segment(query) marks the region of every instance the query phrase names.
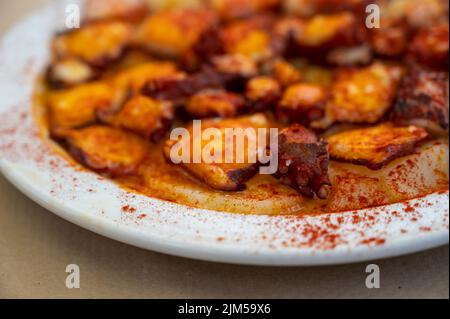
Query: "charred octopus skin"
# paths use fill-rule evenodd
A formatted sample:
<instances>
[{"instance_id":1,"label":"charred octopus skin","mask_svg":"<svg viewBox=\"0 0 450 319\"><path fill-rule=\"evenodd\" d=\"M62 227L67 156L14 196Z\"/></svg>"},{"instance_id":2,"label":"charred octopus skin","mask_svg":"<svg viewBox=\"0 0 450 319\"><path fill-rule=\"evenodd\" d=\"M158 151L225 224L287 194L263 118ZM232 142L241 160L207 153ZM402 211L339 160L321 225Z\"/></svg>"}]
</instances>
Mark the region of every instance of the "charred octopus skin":
<instances>
[{"instance_id":1,"label":"charred octopus skin","mask_svg":"<svg viewBox=\"0 0 450 319\"><path fill-rule=\"evenodd\" d=\"M282 89L277 81L271 77L267 76L258 76L248 81L246 87L245 96L248 102L249 106L249 110L254 111L260 111L269 109L276 104L280 97Z\"/></svg>"},{"instance_id":2,"label":"charred octopus skin","mask_svg":"<svg viewBox=\"0 0 450 319\"><path fill-rule=\"evenodd\" d=\"M164 77L148 81L144 86L142 90L143 94L153 98L165 100L180 100L185 99L205 89L220 89L241 76L241 75L224 73L210 67L205 67L200 71L184 78Z\"/></svg>"},{"instance_id":3,"label":"charred octopus skin","mask_svg":"<svg viewBox=\"0 0 450 319\"><path fill-rule=\"evenodd\" d=\"M397 93L397 99L391 117L396 123L405 124L413 124L424 127L434 132L447 131L449 126L448 85L448 76L443 72L432 71L416 67L410 70L408 74L403 79Z\"/></svg>"},{"instance_id":4,"label":"charred octopus skin","mask_svg":"<svg viewBox=\"0 0 450 319\"><path fill-rule=\"evenodd\" d=\"M312 198L316 195L319 199L327 199L331 183L328 174L329 157L326 142L316 136L313 132L298 124L293 125L284 129L280 133L278 138L279 160L279 168L275 176L283 183L292 187L305 196Z\"/></svg>"},{"instance_id":5,"label":"charred octopus skin","mask_svg":"<svg viewBox=\"0 0 450 319\"><path fill-rule=\"evenodd\" d=\"M449 63L449 27L448 22L442 24L430 27L420 31L414 38L409 49L410 53L416 61L424 65L442 70L448 69Z\"/></svg>"}]
</instances>

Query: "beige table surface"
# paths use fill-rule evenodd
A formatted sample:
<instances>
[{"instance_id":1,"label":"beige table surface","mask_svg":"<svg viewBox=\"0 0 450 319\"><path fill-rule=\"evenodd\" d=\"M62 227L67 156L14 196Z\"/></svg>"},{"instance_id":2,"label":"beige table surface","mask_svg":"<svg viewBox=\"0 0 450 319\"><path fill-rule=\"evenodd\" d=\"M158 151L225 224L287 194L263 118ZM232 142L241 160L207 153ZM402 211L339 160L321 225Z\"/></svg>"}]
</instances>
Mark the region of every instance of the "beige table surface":
<instances>
[{"instance_id":1,"label":"beige table surface","mask_svg":"<svg viewBox=\"0 0 450 319\"><path fill-rule=\"evenodd\" d=\"M375 261L381 268L381 289L369 289L365 287L365 264L358 264L328 267L288 268L254 267L219 264L184 259L146 251L113 241L66 222L31 201L0 176L0 298L173 298L383 298L449 298L449 251L448 246L404 257ZM48 1L44 0L0 0L0 34L28 12ZM73 263L79 265L81 274L81 289L67 289L65 285L65 266Z\"/></svg>"}]
</instances>

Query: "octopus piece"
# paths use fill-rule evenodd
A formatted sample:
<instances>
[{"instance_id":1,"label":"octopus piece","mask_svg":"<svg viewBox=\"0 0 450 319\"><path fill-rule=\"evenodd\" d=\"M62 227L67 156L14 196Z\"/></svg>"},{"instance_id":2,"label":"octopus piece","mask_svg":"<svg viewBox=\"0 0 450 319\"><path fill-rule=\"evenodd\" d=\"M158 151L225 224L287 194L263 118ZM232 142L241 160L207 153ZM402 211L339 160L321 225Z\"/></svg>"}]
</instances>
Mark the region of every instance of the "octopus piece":
<instances>
[{"instance_id":1,"label":"octopus piece","mask_svg":"<svg viewBox=\"0 0 450 319\"><path fill-rule=\"evenodd\" d=\"M70 87L90 81L97 77L97 72L91 66L84 62L78 59L68 58L53 62L47 71L46 78L47 76L47 83L53 88L57 89Z\"/></svg>"},{"instance_id":2,"label":"octopus piece","mask_svg":"<svg viewBox=\"0 0 450 319\"><path fill-rule=\"evenodd\" d=\"M303 75L295 66L288 62L281 59L279 59L274 63L272 72L275 79L284 87L297 83L303 80Z\"/></svg>"},{"instance_id":3,"label":"octopus piece","mask_svg":"<svg viewBox=\"0 0 450 319\"><path fill-rule=\"evenodd\" d=\"M218 13L222 19L226 20L230 20L239 18L243 18L257 14L260 14L265 12L269 12L278 8L282 0L249 0L245 1L237 0L207 0L208 5Z\"/></svg>"},{"instance_id":4,"label":"octopus piece","mask_svg":"<svg viewBox=\"0 0 450 319\"><path fill-rule=\"evenodd\" d=\"M226 52L220 30L221 29L217 27L213 27L207 29L200 34L197 40L185 54L181 57L180 62L184 69L189 71L194 72L200 69L202 65L206 64L211 63L214 57L225 55Z\"/></svg>"},{"instance_id":5,"label":"octopus piece","mask_svg":"<svg viewBox=\"0 0 450 319\"><path fill-rule=\"evenodd\" d=\"M330 97L327 102L325 108L325 118L319 122L312 124L316 127L327 127L335 122L358 123L375 123L379 121L391 107L394 101L397 87L403 73L403 69L399 66L386 64L380 62L376 62L369 66L362 68L345 68L337 71L333 84L330 90Z\"/></svg>"},{"instance_id":6,"label":"octopus piece","mask_svg":"<svg viewBox=\"0 0 450 319\"><path fill-rule=\"evenodd\" d=\"M448 21L448 0L430 0L426 1L418 0L391 0L389 1L385 1L381 3L381 12L383 12L383 17L390 19L404 20L412 29L422 28L426 28L436 23Z\"/></svg>"},{"instance_id":7,"label":"octopus piece","mask_svg":"<svg viewBox=\"0 0 450 319\"><path fill-rule=\"evenodd\" d=\"M148 150L148 146L147 142L135 134L118 129L99 125L95 125L77 130L71 130L64 133L64 139L68 146L69 151L76 160L89 168L107 176L117 177L136 173L138 167L145 157Z\"/></svg>"},{"instance_id":8,"label":"octopus piece","mask_svg":"<svg viewBox=\"0 0 450 319\"><path fill-rule=\"evenodd\" d=\"M110 20L112 21L106 21L94 22L86 25L81 28L59 34L54 39L52 45L54 54L56 59L75 58L79 59L95 67L104 67L109 63L118 59L122 56L125 49L129 43L131 35L134 29L133 25L127 22Z\"/></svg>"},{"instance_id":9,"label":"octopus piece","mask_svg":"<svg viewBox=\"0 0 450 319\"><path fill-rule=\"evenodd\" d=\"M285 91L280 101L277 106L276 111L277 117L284 122L289 122L300 123L304 125L309 125L312 121L316 121L320 119L324 116L324 107L327 96L326 91L323 86L314 84L300 83L288 87Z\"/></svg>"},{"instance_id":10,"label":"octopus piece","mask_svg":"<svg viewBox=\"0 0 450 319\"><path fill-rule=\"evenodd\" d=\"M448 74L442 72L432 71L415 67L411 69L402 81L398 89L397 98L391 117L396 123L405 124L412 124L427 128L432 132L441 133L449 128L449 111Z\"/></svg>"},{"instance_id":11,"label":"octopus piece","mask_svg":"<svg viewBox=\"0 0 450 319\"><path fill-rule=\"evenodd\" d=\"M236 191L245 189L245 183L257 173L259 167L258 158L258 149L249 145L257 145L257 135L251 135L238 134L234 136L241 141L243 148L239 147L239 142L227 143L226 131L232 129L238 129L242 130L249 129L267 128L270 125L268 119L263 114L254 114L256 115L242 117L231 119L218 119L202 121L201 126L201 130L202 136L194 136L193 125L189 126L187 129L190 134L188 138L171 139L166 141L163 152L167 162L177 165L181 167L198 180L217 190L228 191ZM209 128L216 128L219 135L212 137L204 137L203 135ZM201 138L200 147L200 152L195 152L194 138ZM191 156L190 161L184 161L175 160L174 156L187 156ZM211 150L221 150L217 153L214 151L213 157L209 160L204 157L206 153L211 156ZM194 154L201 154L201 157L197 161L193 158ZM184 154L185 149L189 150L189 154Z\"/></svg>"},{"instance_id":12,"label":"octopus piece","mask_svg":"<svg viewBox=\"0 0 450 319\"><path fill-rule=\"evenodd\" d=\"M214 12L207 9L192 9L176 8L178 9L164 10L156 13L148 18L139 26L137 31L133 40L135 44L145 48L155 54L166 57L179 57L186 53L195 44L202 33L217 24L218 20Z\"/></svg>"},{"instance_id":13,"label":"octopus piece","mask_svg":"<svg viewBox=\"0 0 450 319\"><path fill-rule=\"evenodd\" d=\"M121 59L106 69L101 69L101 76L104 78L108 78L113 77L120 73L131 69L140 65L144 65L148 63L169 62L167 61L160 61L156 60L154 56L143 50L136 48L129 48L125 53Z\"/></svg>"},{"instance_id":14,"label":"octopus piece","mask_svg":"<svg viewBox=\"0 0 450 319\"><path fill-rule=\"evenodd\" d=\"M317 137L313 132L298 124L293 125L284 129L279 133L278 142L279 155L278 170L275 176L283 183L290 186L306 197L313 198L315 194L319 199L326 199L331 185L330 179L328 175L329 157L327 149L327 143L323 140Z\"/></svg>"},{"instance_id":15,"label":"octopus piece","mask_svg":"<svg viewBox=\"0 0 450 319\"><path fill-rule=\"evenodd\" d=\"M151 62L143 63L124 70L116 74L113 78L114 85L119 89L128 90L135 94L139 93L145 85L150 81L162 78L176 80L184 78L185 76L184 72L179 71L174 63L166 61L153 61Z\"/></svg>"},{"instance_id":16,"label":"octopus piece","mask_svg":"<svg viewBox=\"0 0 450 319\"><path fill-rule=\"evenodd\" d=\"M411 39L412 34L414 30L409 26L405 19L400 19L396 17L391 17L387 15L382 15L379 28L373 28L369 30L369 39L368 39L374 53L382 57L391 58L399 58L403 56L406 51Z\"/></svg>"},{"instance_id":17,"label":"octopus piece","mask_svg":"<svg viewBox=\"0 0 450 319\"><path fill-rule=\"evenodd\" d=\"M418 145L423 142L428 138L428 133L423 129L415 126L399 127L392 126L388 123L372 127L341 132L327 137L327 141L329 144L329 150L331 158L340 161L363 165L373 170L378 170L390 162L396 159L413 153Z\"/></svg>"},{"instance_id":18,"label":"octopus piece","mask_svg":"<svg viewBox=\"0 0 450 319\"><path fill-rule=\"evenodd\" d=\"M259 76L255 77L248 81L246 85L245 96L249 104L249 109L252 111L261 111L265 110L272 109L279 99L281 95L282 90L280 85L274 78L267 76Z\"/></svg>"},{"instance_id":19,"label":"octopus piece","mask_svg":"<svg viewBox=\"0 0 450 319\"><path fill-rule=\"evenodd\" d=\"M195 118L218 117L235 117L241 109L245 106L245 99L240 95L228 92L224 90L210 90L206 89L199 92L190 97L185 105L185 109L188 114Z\"/></svg>"},{"instance_id":20,"label":"octopus piece","mask_svg":"<svg viewBox=\"0 0 450 319\"><path fill-rule=\"evenodd\" d=\"M327 88L330 88L333 82L335 70L328 67L325 67L307 63L298 67L302 74L303 82L307 83L320 85Z\"/></svg>"},{"instance_id":21,"label":"octopus piece","mask_svg":"<svg viewBox=\"0 0 450 319\"><path fill-rule=\"evenodd\" d=\"M238 54L234 55L222 55L214 57L211 61L214 68L218 71L222 73L229 74L234 74L238 75L243 78L249 78L254 76L258 73L258 69L257 65L255 61L243 55Z\"/></svg>"},{"instance_id":22,"label":"octopus piece","mask_svg":"<svg viewBox=\"0 0 450 319\"><path fill-rule=\"evenodd\" d=\"M97 116L102 122L114 127L123 128L134 132L153 142L157 142L161 140L167 132L174 117L174 109L172 103L168 101L164 101L154 100L144 96L136 95L126 102L120 110L112 113L110 109L101 109L97 111Z\"/></svg>"},{"instance_id":23,"label":"octopus piece","mask_svg":"<svg viewBox=\"0 0 450 319\"><path fill-rule=\"evenodd\" d=\"M301 50L311 50L315 53L332 48L339 47L355 46L362 43L365 38L364 28L358 20L355 15L350 12L343 12L329 15L316 15L307 21L303 30L297 34L294 40L300 46Z\"/></svg>"},{"instance_id":24,"label":"octopus piece","mask_svg":"<svg viewBox=\"0 0 450 319\"><path fill-rule=\"evenodd\" d=\"M182 64L188 70L196 70L203 65L208 63L225 68L239 69L243 72L252 72L251 68L256 67L256 63L268 59L277 53L281 53L283 43L280 38L271 37L270 26L275 22L271 16L258 16L250 19L234 21L227 25L220 27L214 26L204 31L192 47L182 58Z\"/></svg>"},{"instance_id":25,"label":"octopus piece","mask_svg":"<svg viewBox=\"0 0 450 319\"><path fill-rule=\"evenodd\" d=\"M235 21L221 29L221 36L226 54L239 54L258 62L261 61L266 60L276 55L276 48L270 32L270 28L273 23L272 17L261 16L253 18Z\"/></svg>"},{"instance_id":26,"label":"octopus piece","mask_svg":"<svg viewBox=\"0 0 450 319\"><path fill-rule=\"evenodd\" d=\"M303 50L298 43L297 39L299 39L305 32L308 20L289 15L277 18L272 27L271 28L274 46L277 48L277 52L279 57L290 58L295 58L299 56L308 53L309 50Z\"/></svg>"},{"instance_id":27,"label":"octopus piece","mask_svg":"<svg viewBox=\"0 0 450 319\"><path fill-rule=\"evenodd\" d=\"M48 102L49 108L49 115L51 131L56 134L60 130L76 128L96 122L96 110L103 108L110 108L119 102L120 97L115 92L111 86L102 82L93 82L80 85L73 88L52 92L49 96Z\"/></svg>"},{"instance_id":28,"label":"octopus piece","mask_svg":"<svg viewBox=\"0 0 450 319\"><path fill-rule=\"evenodd\" d=\"M420 63L424 65L446 70L448 69L449 62L449 25L447 20L447 23L442 24L427 28L422 30L415 36L409 49L409 53Z\"/></svg>"}]
</instances>

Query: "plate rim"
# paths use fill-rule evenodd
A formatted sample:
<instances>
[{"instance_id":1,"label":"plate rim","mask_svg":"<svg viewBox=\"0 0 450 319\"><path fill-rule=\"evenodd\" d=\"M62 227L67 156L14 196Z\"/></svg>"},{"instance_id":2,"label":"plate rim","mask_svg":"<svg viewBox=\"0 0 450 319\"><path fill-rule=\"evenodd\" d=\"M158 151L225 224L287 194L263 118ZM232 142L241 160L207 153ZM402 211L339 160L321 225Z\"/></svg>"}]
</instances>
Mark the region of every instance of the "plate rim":
<instances>
[{"instance_id":1,"label":"plate rim","mask_svg":"<svg viewBox=\"0 0 450 319\"><path fill-rule=\"evenodd\" d=\"M58 216L80 227L114 240L144 249L175 256L215 262L261 266L315 266L348 264L393 257L405 255L442 246L449 243L448 230L442 230L438 232L433 232L420 240L418 244L414 246L410 245L410 240L400 240L387 246L383 245L374 247L364 246L352 249L346 254L336 250L319 250L313 255L301 255L297 257L290 255L278 254L265 251L247 258L242 256L248 256L234 246L229 247L220 245L209 248L220 250L212 255L210 249L196 245L180 248L181 245L186 245L185 241L175 241L171 244L165 244L164 239L150 236L152 234L137 230L129 231L128 227L106 218L104 219L96 215L80 214L70 207L50 205L52 198L38 188L34 188L28 181L22 179L13 171L5 170L5 166L0 160L0 168L2 175L20 191L36 203ZM89 218L96 222L89 223ZM330 257L334 262L329 262ZM145 236L145 240L139 236ZM366 254L368 249L370 253Z\"/></svg>"},{"instance_id":2,"label":"plate rim","mask_svg":"<svg viewBox=\"0 0 450 319\"><path fill-rule=\"evenodd\" d=\"M354 247L349 250L342 247L330 250L314 250L313 253L294 248L273 251L265 249L259 251L252 247L243 247L230 243L213 244L209 242L192 241L188 243L180 238L172 238L170 242L166 238L147 232L140 228L133 227L95 214L83 213L73 207L56 202L53 196L28 180L16 169L11 169L11 162L0 157L0 171L15 187L32 200L58 216L72 223L106 237L141 248L177 256L209 261L251 265L274 266L304 266L342 264L359 262L408 254L448 244L449 240L448 228L425 233L413 245L411 236L406 236L379 246L362 246ZM0 54L4 39L12 33L17 32L19 25L24 24L33 17L37 17L56 5L54 1L46 6L37 10L18 22L4 34L1 41ZM438 195L438 200L448 201L448 192ZM205 210L188 208L201 213ZM422 198L424 199L437 194L431 194ZM268 218L284 218L272 216ZM214 214L229 214L220 212ZM29 105L27 109L31 113ZM0 114L4 111L0 109Z\"/></svg>"}]
</instances>

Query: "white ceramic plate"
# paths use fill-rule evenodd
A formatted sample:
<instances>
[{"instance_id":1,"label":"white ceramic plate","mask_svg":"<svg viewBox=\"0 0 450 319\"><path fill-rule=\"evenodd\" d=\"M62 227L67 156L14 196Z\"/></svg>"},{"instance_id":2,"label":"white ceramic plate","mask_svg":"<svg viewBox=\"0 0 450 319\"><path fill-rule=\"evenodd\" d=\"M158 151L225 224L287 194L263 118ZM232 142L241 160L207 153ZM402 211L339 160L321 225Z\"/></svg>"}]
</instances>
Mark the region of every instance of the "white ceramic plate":
<instances>
[{"instance_id":1,"label":"white ceramic plate","mask_svg":"<svg viewBox=\"0 0 450 319\"><path fill-rule=\"evenodd\" d=\"M346 263L399 255L418 251L449 243L449 192L434 194L405 203L339 214L302 217L279 217L239 215L191 208L130 193L92 173L78 170L52 151L38 136L30 108L33 83L36 76L47 63L50 37L59 26L55 23L63 12L60 6L53 4L28 17L9 32L0 45L0 170L18 188L35 201L61 217L97 233L138 247L170 254L206 260L234 263L262 265L316 265Z\"/></svg>"}]
</instances>

